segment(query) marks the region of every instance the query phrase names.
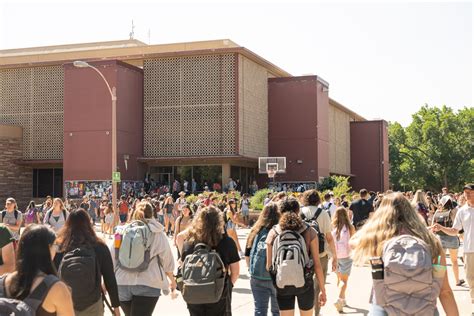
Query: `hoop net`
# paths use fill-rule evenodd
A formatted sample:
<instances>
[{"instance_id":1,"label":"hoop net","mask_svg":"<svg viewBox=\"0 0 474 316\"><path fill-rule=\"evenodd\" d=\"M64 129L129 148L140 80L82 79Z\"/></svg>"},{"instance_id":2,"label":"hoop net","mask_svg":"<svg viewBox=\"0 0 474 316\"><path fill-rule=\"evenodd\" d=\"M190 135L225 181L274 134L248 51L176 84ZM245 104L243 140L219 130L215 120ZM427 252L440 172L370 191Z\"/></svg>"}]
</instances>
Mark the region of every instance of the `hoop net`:
<instances>
[{"instance_id":1,"label":"hoop net","mask_svg":"<svg viewBox=\"0 0 474 316\"><path fill-rule=\"evenodd\" d=\"M269 169L268 171L267 169L267 174L269 178L274 178L276 173L276 170L274 169Z\"/></svg>"}]
</instances>

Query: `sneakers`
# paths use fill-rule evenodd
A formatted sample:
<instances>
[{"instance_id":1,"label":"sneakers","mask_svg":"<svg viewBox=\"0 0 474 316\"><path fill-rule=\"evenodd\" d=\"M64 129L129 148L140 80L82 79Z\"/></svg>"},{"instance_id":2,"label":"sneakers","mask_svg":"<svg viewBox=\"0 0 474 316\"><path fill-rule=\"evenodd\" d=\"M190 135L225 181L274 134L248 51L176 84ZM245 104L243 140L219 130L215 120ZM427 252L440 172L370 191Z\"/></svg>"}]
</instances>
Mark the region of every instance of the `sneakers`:
<instances>
[{"instance_id":1,"label":"sneakers","mask_svg":"<svg viewBox=\"0 0 474 316\"><path fill-rule=\"evenodd\" d=\"M342 313L343 311L343 307L346 305L345 300L341 299L338 299L334 305L337 311L337 312Z\"/></svg>"},{"instance_id":2,"label":"sneakers","mask_svg":"<svg viewBox=\"0 0 474 316\"><path fill-rule=\"evenodd\" d=\"M465 282L465 280L464 279L460 279L462 280L458 280L460 281L456 283L456 286L462 286Z\"/></svg>"}]
</instances>

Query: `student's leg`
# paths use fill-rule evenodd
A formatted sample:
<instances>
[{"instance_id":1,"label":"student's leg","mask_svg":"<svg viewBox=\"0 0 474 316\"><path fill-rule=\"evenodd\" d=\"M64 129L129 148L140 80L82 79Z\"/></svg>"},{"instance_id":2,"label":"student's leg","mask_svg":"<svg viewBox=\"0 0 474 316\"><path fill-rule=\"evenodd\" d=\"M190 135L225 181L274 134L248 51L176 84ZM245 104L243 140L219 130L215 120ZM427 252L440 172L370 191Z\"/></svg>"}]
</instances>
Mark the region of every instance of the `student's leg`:
<instances>
[{"instance_id":1,"label":"student's leg","mask_svg":"<svg viewBox=\"0 0 474 316\"><path fill-rule=\"evenodd\" d=\"M467 282L469 286L470 291L471 301L474 305L474 253L464 253L464 262L465 266L464 266Z\"/></svg>"},{"instance_id":2,"label":"student's leg","mask_svg":"<svg viewBox=\"0 0 474 316\"><path fill-rule=\"evenodd\" d=\"M131 311L132 301L120 301L120 306L123 311L125 315L125 316L129 316L131 315Z\"/></svg>"},{"instance_id":3,"label":"student's leg","mask_svg":"<svg viewBox=\"0 0 474 316\"><path fill-rule=\"evenodd\" d=\"M318 316L320 312L319 297L320 290L319 283L315 275L314 280L314 314ZM329 259L327 255L325 256L320 258L321 265L323 272L323 283L324 285L326 279L328 267L328 263Z\"/></svg>"},{"instance_id":4,"label":"student's leg","mask_svg":"<svg viewBox=\"0 0 474 316\"><path fill-rule=\"evenodd\" d=\"M159 297L139 296L133 296L132 301L131 308L131 312L130 316L152 316L154 310Z\"/></svg>"},{"instance_id":5,"label":"student's leg","mask_svg":"<svg viewBox=\"0 0 474 316\"><path fill-rule=\"evenodd\" d=\"M340 286L339 293L339 298L345 300L346 294L347 285L349 276L348 274L342 274L341 273L340 278L342 285Z\"/></svg>"},{"instance_id":6,"label":"student's leg","mask_svg":"<svg viewBox=\"0 0 474 316\"><path fill-rule=\"evenodd\" d=\"M452 261L452 267L455 281L456 285L459 281L459 273L458 256L457 258L458 250L456 249L448 249L450 257L451 263Z\"/></svg>"},{"instance_id":7,"label":"student's leg","mask_svg":"<svg viewBox=\"0 0 474 316\"><path fill-rule=\"evenodd\" d=\"M267 315L269 298L270 298L271 292L266 286L267 281L259 280L251 278L250 283L252 293L254 301L255 316Z\"/></svg>"}]
</instances>

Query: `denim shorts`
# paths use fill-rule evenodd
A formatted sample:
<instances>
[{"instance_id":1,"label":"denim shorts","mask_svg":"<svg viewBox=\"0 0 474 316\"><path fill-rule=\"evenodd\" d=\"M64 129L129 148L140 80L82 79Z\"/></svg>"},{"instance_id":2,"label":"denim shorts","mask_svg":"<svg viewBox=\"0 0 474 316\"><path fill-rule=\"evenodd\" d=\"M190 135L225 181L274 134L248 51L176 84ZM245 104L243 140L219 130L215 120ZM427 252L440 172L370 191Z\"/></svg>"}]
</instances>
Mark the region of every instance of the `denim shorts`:
<instances>
[{"instance_id":1,"label":"denim shorts","mask_svg":"<svg viewBox=\"0 0 474 316\"><path fill-rule=\"evenodd\" d=\"M118 285L118 287L119 301L124 302L131 301L133 296L159 297L161 294L161 290L157 288L154 288L143 285Z\"/></svg>"},{"instance_id":2,"label":"denim shorts","mask_svg":"<svg viewBox=\"0 0 474 316\"><path fill-rule=\"evenodd\" d=\"M339 258L337 261L337 272L342 274L345 275L350 275L351 271L352 265L353 260L350 258Z\"/></svg>"},{"instance_id":3,"label":"denim shorts","mask_svg":"<svg viewBox=\"0 0 474 316\"><path fill-rule=\"evenodd\" d=\"M460 246L460 242L458 237L456 236L439 235L443 249L458 249Z\"/></svg>"}]
</instances>

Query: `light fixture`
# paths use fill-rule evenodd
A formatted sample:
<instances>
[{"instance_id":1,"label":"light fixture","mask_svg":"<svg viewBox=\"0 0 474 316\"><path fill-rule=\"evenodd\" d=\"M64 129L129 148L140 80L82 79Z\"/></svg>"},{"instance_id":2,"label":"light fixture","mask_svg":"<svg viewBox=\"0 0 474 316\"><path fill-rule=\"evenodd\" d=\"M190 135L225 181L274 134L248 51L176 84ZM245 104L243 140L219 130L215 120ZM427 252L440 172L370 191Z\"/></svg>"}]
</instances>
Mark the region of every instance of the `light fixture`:
<instances>
[{"instance_id":1,"label":"light fixture","mask_svg":"<svg viewBox=\"0 0 474 316\"><path fill-rule=\"evenodd\" d=\"M74 61L73 64L75 67L80 68L86 68L91 66L87 63L88 62L83 61Z\"/></svg>"}]
</instances>

